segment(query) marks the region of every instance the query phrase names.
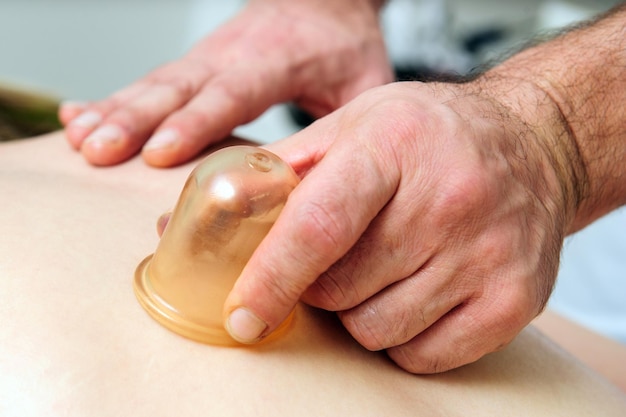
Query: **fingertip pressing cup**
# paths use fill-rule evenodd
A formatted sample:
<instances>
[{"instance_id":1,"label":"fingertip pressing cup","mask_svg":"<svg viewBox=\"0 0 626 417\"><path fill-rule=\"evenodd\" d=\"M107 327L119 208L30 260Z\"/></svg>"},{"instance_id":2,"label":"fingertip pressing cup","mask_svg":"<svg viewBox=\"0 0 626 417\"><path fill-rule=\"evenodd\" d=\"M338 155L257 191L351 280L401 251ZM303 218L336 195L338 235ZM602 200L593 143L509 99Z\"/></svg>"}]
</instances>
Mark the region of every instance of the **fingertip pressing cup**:
<instances>
[{"instance_id":1,"label":"fingertip pressing cup","mask_svg":"<svg viewBox=\"0 0 626 417\"><path fill-rule=\"evenodd\" d=\"M161 324L178 334L200 342L217 345L235 346L240 344L229 336L223 325L222 311L225 300L246 263L274 223L299 179L290 166L269 151L251 146L232 146L216 151L204 159L189 176L155 252L140 263L135 272L134 288L137 299L147 312ZM289 319L267 339L281 334L289 324Z\"/></svg>"}]
</instances>

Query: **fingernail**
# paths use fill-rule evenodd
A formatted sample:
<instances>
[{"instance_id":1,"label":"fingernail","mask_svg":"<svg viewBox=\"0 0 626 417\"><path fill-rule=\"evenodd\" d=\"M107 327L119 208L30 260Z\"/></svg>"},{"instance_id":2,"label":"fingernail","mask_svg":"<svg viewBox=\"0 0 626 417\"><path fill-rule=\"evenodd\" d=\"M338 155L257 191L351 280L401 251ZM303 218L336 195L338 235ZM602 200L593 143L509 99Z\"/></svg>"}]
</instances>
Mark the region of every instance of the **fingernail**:
<instances>
[{"instance_id":1,"label":"fingernail","mask_svg":"<svg viewBox=\"0 0 626 417\"><path fill-rule=\"evenodd\" d=\"M120 140L122 137L123 132L118 126L112 125L106 125L99 128L86 138L84 144L101 145L114 143Z\"/></svg>"},{"instance_id":2,"label":"fingernail","mask_svg":"<svg viewBox=\"0 0 626 417\"><path fill-rule=\"evenodd\" d=\"M157 223L157 232L160 237L163 233L171 217L172 212L170 211L165 213L164 213L158 218Z\"/></svg>"},{"instance_id":3,"label":"fingernail","mask_svg":"<svg viewBox=\"0 0 626 417\"><path fill-rule=\"evenodd\" d=\"M72 100L64 100L60 103L60 107L65 108L70 108L85 109L88 105L88 103L84 101Z\"/></svg>"},{"instance_id":4,"label":"fingernail","mask_svg":"<svg viewBox=\"0 0 626 417\"><path fill-rule=\"evenodd\" d=\"M71 121L70 126L77 126L90 129L96 127L102 120L102 116L98 113L94 111L88 111L81 114L73 120Z\"/></svg>"},{"instance_id":5,"label":"fingernail","mask_svg":"<svg viewBox=\"0 0 626 417\"><path fill-rule=\"evenodd\" d=\"M230 335L236 340L242 343L252 343L258 341L260 337L267 327L267 325L253 313L247 309L241 307L234 310L229 316L226 324L226 328Z\"/></svg>"},{"instance_id":6,"label":"fingernail","mask_svg":"<svg viewBox=\"0 0 626 417\"><path fill-rule=\"evenodd\" d=\"M152 137L146 144L143 148L144 151L158 150L173 146L179 139L178 132L172 129L166 129L159 132Z\"/></svg>"}]
</instances>

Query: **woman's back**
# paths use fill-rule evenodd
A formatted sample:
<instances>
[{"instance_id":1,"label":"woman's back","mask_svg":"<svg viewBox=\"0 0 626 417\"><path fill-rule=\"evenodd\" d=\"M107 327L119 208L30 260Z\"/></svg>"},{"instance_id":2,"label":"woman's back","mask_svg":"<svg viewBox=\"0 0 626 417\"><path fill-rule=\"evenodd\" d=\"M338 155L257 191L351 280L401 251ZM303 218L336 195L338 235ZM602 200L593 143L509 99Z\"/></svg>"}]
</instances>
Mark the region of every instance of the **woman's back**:
<instances>
[{"instance_id":1,"label":"woman's back","mask_svg":"<svg viewBox=\"0 0 626 417\"><path fill-rule=\"evenodd\" d=\"M68 150L59 133L49 137L0 145L0 193L4 202L0 241L0 318L0 415L17 416L179 415L184 416L225 415L247 416L308 415L383 415L406 416L503 415L626 416L626 402L619 392L560 351L536 331L528 328L506 349L460 369L440 375L418 376L404 372L379 352L368 352L351 339L333 315L300 306L290 331L279 341L252 348L227 348L204 345L179 337L152 320L136 301L132 287L134 268L158 246L154 223L159 214L173 206L192 165L166 170L150 169L137 159L114 168L94 169Z\"/></svg>"}]
</instances>

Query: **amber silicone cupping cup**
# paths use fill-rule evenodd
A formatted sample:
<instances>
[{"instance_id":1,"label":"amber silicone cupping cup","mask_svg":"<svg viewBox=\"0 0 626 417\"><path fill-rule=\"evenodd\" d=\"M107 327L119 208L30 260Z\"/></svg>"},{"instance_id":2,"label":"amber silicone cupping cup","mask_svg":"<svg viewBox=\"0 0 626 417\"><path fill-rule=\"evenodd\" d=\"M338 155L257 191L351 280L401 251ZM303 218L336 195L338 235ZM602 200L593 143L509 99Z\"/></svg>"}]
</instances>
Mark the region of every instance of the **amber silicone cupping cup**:
<instances>
[{"instance_id":1,"label":"amber silicone cupping cup","mask_svg":"<svg viewBox=\"0 0 626 417\"><path fill-rule=\"evenodd\" d=\"M176 333L199 342L217 345L234 346L239 344L224 330L222 312L224 301L251 255L272 226L286 202L288 196L300 180L291 167L271 152L252 146L233 146L218 150L207 157L190 174L154 254L142 261L136 270L134 284L135 293L140 303L155 320ZM281 334L281 328L269 337ZM283 333L288 323L288 319L282 326Z\"/></svg>"}]
</instances>

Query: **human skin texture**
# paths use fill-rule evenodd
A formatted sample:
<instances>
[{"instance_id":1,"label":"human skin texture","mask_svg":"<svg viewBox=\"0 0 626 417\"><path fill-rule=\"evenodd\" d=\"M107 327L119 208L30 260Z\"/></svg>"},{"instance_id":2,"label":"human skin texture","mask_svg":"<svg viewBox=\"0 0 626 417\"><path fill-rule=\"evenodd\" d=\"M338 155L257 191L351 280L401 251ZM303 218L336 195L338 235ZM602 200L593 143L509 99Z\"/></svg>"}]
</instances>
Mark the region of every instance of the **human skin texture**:
<instances>
[{"instance_id":1,"label":"human skin texture","mask_svg":"<svg viewBox=\"0 0 626 417\"><path fill-rule=\"evenodd\" d=\"M303 178L273 229L251 259L225 305L226 327L240 342L257 343L278 327L299 300L337 313L345 328L368 350L384 350L404 369L417 373L435 373L466 364L503 347L544 308L555 280L563 238L624 203L626 194L624 176L624 7L551 41L523 51L473 81L460 84L396 83L360 92L391 79L376 17L380 4L367 1L253 1L239 16L199 44L190 54L109 99L81 108L61 110L69 141L93 164L112 165L137 153L155 127L159 132L143 149L143 157L151 164L167 167L186 160L239 124L255 117L270 104L293 98L318 117L344 105L306 130L268 147L292 165Z\"/></svg>"},{"instance_id":2,"label":"human skin texture","mask_svg":"<svg viewBox=\"0 0 626 417\"><path fill-rule=\"evenodd\" d=\"M393 77L377 18L382 1L373 0L307 0L295 2L288 0L254 0L249 2L238 16L201 41L184 57L160 68L102 101L91 103L70 102L61 108L59 115L66 128L67 139L91 164L110 165L124 161L141 150L146 163L157 166L172 166L189 160L210 144L222 140L236 126L253 120L273 104L292 100L316 117L328 114L368 88L392 81Z\"/></svg>"},{"instance_id":3,"label":"human skin texture","mask_svg":"<svg viewBox=\"0 0 626 417\"><path fill-rule=\"evenodd\" d=\"M369 350L386 350L394 361L413 373L441 372L476 360L485 354L502 348L544 308L555 280L563 238L626 201L626 141L625 124L626 64L625 31L626 9L623 5L602 19L524 51L471 82L461 84L401 82L369 90L345 106L291 137L267 146L294 167L303 178L279 218L242 273L225 306L226 325L238 340L254 343L273 331L300 298L311 305L337 312L346 329Z\"/></svg>"},{"instance_id":4,"label":"human skin texture","mask_svg":"<svg viewBox=\"0 0 626 417\"><path fill-rule=\"evenodd\" d=\"M531 323L538 328L567 351L583 361L586 365L599 372L616 385L624 392L626 392L626 347L619 342L599 334L552 311L548 311L542 314Z\"/></svg>"},{"instance_id":5,"label":"human skin texture","mask_svg":"<svg viewBox=\"0 0 626 417\"><path fill-rule=\"evenodd\" d=\"M159 214L173 206L194 164L168 170L147 169L139 158L106 170L93 168L66 147L61 133L45 137L0 145L0 192L5 202L0 237L0 318L0 414L10 416L93 416L130 415L139 417L159 415L316 416L356 415L367 416L492 416L496 415L543 416L625 416L626 400L618 390L555 346L550 340L532 328L525 329L507 348L466 367L446 373L422 376L405 372L380 352L368 352L347 333L334 314L299 304L291 329L275 343L229 349L190 341L164 328L144 311L133 295L134 270L142 259L157 248L156 220Z\"/></svg>"}]
</instances>

